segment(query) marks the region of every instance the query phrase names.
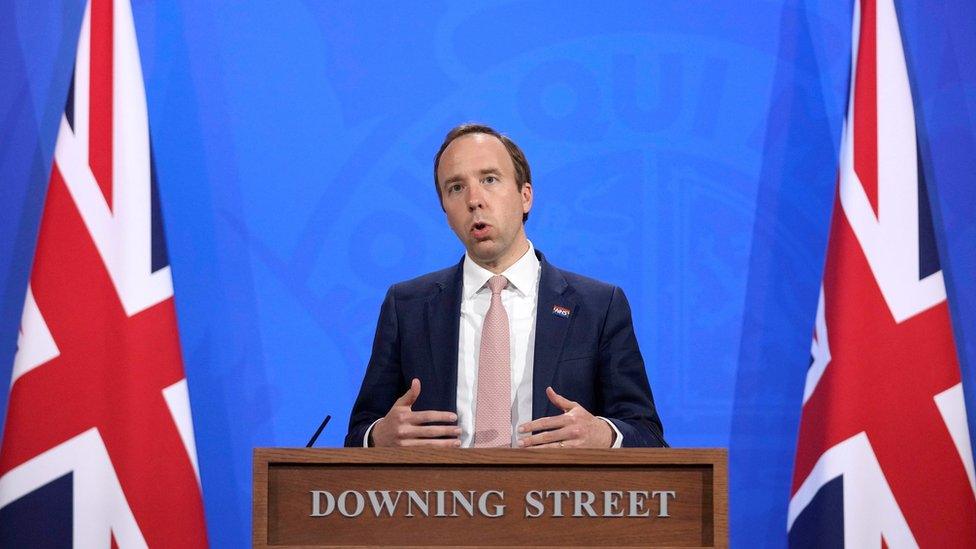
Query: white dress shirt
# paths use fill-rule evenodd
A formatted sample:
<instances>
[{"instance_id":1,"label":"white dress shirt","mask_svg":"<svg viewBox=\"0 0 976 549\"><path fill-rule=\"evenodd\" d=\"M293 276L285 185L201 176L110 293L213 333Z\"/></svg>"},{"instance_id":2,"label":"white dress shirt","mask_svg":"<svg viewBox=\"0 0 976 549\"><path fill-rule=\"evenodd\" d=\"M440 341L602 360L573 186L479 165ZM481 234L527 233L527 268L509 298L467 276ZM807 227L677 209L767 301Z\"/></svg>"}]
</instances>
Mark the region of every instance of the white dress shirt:
<instances>
[{"instance_id":1,"label":"white dress shirt","mask_svg":"<svg viewBox=\"0 0 976 549\"><path fill-rule=\"evenodd\" d=\"M532 419L533 383L533 365L538 287L541 268L530 242L526 253L500 275L508 278L508 284L501 292L502 304L508 317L510 338L512 445L517 441L517 426ZM458 351L457 400L458 424L461 428L461 447L470 447L473 441L477 388L477 376L483 322L490 304L491 292L486 283L495 274L478 265L466 254L463 265L463 282L461 300Z\"/></svg>"},{"instance_id":2,"label":"white dress shirt","mask_svg":"<svg viewBox=\"0 0 976 549\"><path fill-rule=\"evenodd\" d=\"M509 280L508 285L501 291L501 299L509 321L511 378L512 447L519 438L529 435L516 433L518 426L533 419L533 373L536 317L541 266L530 241L526 253L501 274ZM491 294L486 282L495 274L478 265L466 253L463 265L463 283L461 296L456 401L458 424L461 428L461 447L470 447L473 442L479 356L483 322L490 304ZM622 435L614 424L602 417L611 428L614 436L612 447L619 448L622 444ZM364 447L367 445L374 422L364 435Z\"/></svg>"}]
</instances>

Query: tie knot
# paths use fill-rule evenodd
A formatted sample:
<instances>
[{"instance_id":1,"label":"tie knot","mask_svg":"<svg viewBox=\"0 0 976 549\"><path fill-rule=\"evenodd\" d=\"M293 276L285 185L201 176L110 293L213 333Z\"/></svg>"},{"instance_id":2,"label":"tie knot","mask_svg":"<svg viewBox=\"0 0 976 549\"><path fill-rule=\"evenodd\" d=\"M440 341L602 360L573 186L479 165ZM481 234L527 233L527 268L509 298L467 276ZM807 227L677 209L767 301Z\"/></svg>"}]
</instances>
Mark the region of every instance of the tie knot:
<instances>
[{"instance_id":1,"label":"tie knot","mask_svg":"<svg viewBox=\"0 0 976 549\"><path fill-rule=\"evenodd\" d=\"M491 291L493 295L497 295L506 287L508 283L508 279L501 275L495 275L488 280L487 284Z\"/></svg>"}]
</instances>

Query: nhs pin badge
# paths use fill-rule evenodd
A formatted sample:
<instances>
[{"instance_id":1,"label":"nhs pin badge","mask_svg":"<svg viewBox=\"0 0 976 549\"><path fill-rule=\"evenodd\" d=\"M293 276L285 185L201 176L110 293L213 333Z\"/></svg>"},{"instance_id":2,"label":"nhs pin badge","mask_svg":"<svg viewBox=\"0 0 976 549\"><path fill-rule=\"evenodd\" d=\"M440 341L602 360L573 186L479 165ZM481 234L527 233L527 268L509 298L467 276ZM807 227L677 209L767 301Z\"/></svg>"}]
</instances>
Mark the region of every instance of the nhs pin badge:
<instances>
[{"instance_id":1,"label":"nhs pin badge","mask_svg":"<svg viewBox=\"0 0 976 549\"><path fill-rule=\"evenodd\" d=\"M554 315L564 318L568 318L571 313L570 309L558 305L554 305L552 311Z\"/></svg>"}]
</instances>

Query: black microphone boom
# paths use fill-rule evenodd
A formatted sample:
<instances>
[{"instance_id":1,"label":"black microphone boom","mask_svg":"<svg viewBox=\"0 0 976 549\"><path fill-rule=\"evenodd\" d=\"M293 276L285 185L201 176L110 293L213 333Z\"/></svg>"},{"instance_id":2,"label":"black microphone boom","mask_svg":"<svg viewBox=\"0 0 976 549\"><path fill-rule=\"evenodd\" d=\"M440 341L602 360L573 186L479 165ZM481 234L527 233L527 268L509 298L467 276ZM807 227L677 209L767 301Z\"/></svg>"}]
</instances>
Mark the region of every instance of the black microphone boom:
<instances>
[{"instance_id":1,"label":"black microphone boom","mask_svg":"<svg viewBox=\"0 0 976 549\"><path fill-rule=\"evenodd\" d=\"M313 445L325 427L331 419L331 415L327 415L318 428L305 447L309 448Z\"/></svg>"}]
</instances>

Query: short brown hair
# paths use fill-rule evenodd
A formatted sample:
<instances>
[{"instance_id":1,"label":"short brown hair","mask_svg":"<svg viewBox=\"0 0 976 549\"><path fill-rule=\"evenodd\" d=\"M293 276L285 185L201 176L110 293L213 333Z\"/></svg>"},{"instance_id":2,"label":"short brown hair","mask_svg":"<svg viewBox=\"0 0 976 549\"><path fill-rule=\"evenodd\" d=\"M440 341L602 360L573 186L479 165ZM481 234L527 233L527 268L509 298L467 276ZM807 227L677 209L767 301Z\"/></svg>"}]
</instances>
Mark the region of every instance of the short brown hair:
<instances>
[{"instance_id":1,"label":"short brown hair","mask_svg":"<svg viewBox=\"0 0 976 549\"><path fill-rule=\"evenodd\" d=\"M517 188L520 192L526 183L531 184L531 171L527 160L521 148L508 137L489 126L476 123L465 123L452 128L446 135L442 144L434 157L433 173L436 192L443 208L442 190L437 179L437 172L442 154L451 143L458 138L470 134L485 134L497 138L505 147L514 165ZM523 223L528 219L528 213L524 213L523 218Z\"/></svg>"}]
</instances>

